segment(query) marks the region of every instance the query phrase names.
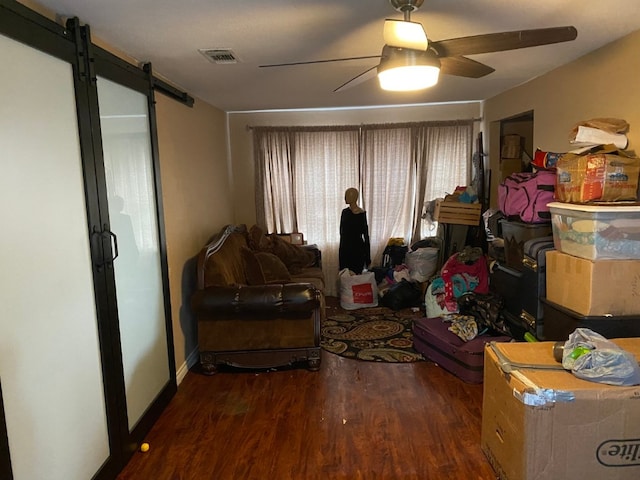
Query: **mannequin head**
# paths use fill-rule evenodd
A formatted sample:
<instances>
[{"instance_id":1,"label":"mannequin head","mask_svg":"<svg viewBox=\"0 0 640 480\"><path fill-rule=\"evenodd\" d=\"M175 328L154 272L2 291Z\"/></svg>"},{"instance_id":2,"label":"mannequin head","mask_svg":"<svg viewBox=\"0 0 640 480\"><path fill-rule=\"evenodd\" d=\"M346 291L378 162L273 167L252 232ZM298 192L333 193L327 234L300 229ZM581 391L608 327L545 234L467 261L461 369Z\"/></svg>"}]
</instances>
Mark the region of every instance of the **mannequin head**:
<instances>
[{"instance_id":1,"label":"mannequin head","mask_svg":"<svg viewBox=\"0 0 640 480\"><path fill-rule=\"evenodd\" d=\"M345 203L352 205L357 204L358 199L359 197L359 193L357 189L352 187L348 188L345 192Z\"/></svg>"}]
</instances>

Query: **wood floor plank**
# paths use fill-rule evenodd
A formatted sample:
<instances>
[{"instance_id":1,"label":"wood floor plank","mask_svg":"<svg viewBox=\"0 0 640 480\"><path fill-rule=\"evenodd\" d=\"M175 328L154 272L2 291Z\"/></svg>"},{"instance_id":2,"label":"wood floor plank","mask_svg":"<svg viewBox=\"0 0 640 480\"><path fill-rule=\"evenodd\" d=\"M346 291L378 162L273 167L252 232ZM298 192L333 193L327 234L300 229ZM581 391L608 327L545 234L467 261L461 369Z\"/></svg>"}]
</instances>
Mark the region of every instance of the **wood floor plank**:
<instances>
[{"instance_id":1,"label":"wood floor plank","mask_svg":"<svg viewBox=\"0 0 640 480\"><path fill-rule=\"evenodd\" d=\"M496 479L480 448L482 386L466 384L431 362L396 364L358 361L324 352L320 372L297 369L262 372L223 371L209 378L195 371L187 374L174 398L147 437L151 447L148 453L136 453L117 480L157 480L308 479L351 480Z\"/></svg>"}]
</instances>

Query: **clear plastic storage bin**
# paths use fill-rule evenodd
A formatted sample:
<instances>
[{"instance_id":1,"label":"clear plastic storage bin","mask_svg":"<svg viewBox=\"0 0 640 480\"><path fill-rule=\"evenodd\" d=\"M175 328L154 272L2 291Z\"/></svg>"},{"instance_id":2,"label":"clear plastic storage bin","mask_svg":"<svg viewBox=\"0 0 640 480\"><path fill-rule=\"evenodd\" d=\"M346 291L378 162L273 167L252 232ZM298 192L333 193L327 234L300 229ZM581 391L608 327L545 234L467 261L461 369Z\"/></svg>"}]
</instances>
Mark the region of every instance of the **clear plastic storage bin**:
<instances>
[{"instance_id":1,"label":"clear plastic storage bin","mask_svg":"<svg viewBox=\"0 0 640 480\"><path fill-rule=\"evenodd\" d=\"M500 223L502 231L502 237L504 241L504 246L506 265L517 270L524 270L522 261L524 256L524 243L530 239L548 236L552 234L552 228L550 223L540 223L534 224L514 221L510 221L503 219Z\"/></svg>"},{"instance_id":2,"label":"clear plastic storage bin","mask_svg":"<svg viewBox=\"0 0 640 480\"><path fill-rule=\"evenodd\" d=\"M549 206L552 217L552 227L555 248L559 251L575 256L591 260L606 259L640 259L640 205L588 205L551 202Z\"/></svg>"}]
</instances>

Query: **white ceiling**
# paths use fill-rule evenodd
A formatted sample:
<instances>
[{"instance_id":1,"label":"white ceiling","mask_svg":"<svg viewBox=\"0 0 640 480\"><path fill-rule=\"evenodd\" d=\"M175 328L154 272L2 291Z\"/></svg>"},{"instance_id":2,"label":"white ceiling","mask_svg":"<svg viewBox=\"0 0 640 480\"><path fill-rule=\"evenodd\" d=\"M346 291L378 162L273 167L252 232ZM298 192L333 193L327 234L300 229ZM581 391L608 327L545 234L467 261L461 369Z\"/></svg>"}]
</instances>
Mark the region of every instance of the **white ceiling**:
<instances>
[{"instance_id":1,"label":"white ceiling","mask_svg":"<svg viewBox=\"0 0 640 480\"><path fill-rule=\"evenodd\" d=\"M470 57L495 68L495 72L478 80L442 75L438 86L416 93L384 93L374 79L337 93L332 90L379 62L375 59L260 69L258 65L380 54L383 44L382 31L385 18L403 19L403 15L393 9L388 0L36 0L62 17L76 16L91 27L92 36L102 40L140 61L151 61L154 71L188 93L226 111L325 108L469 101L486 99L564 64L640 28L640 0L427 0L410 18L423 24L429 38L439 40L488 33L569 25L577 27L578 37L575 41L514 51L477 55ZM236 64L214 64L201 55L197 49L231 48L240 61Z\"/></svg>"}]
</instances>

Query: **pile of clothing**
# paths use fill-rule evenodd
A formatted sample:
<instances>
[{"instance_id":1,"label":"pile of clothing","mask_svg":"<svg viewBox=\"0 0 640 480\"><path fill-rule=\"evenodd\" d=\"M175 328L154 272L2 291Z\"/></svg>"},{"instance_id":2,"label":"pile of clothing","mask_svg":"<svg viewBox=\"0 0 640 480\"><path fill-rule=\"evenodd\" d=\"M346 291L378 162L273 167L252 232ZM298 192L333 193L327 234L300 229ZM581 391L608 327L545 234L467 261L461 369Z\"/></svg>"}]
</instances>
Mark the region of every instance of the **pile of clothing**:
<instances>
[{"instance_id":1,"label":"pile of clothing","mask_svg":"<svg viewBox=\"0 0 640 480\"><path fill-rule=\"evenodd\" d=\"M462 251L454 254L446 260L440 271L440 275L435 277L427 289L425 300L426 313L428 318L436 317L458 312L457 298L466 292L489 293L489 273L486 258L481 248L477 247L466 246Z\"/></svg>"},{"instance_id":2,"label":"pile of clothing","mask_svg":"<svg viewBox=\"0 0 640 480\"><path fill-rule=\"evenodd\" d=\"M434 279L427 289L425 296L425 304L427 318L442 317L444 321L449 322L448 330L455 334L466 342L490 330L493 334L510 335L509 329L505 324L502 315L503 301L501 297L489 292L489 270L485 254L481 248L466 246L462 251L454 254L444 263L439 276Z\"/></svg>"}]
</instances>

